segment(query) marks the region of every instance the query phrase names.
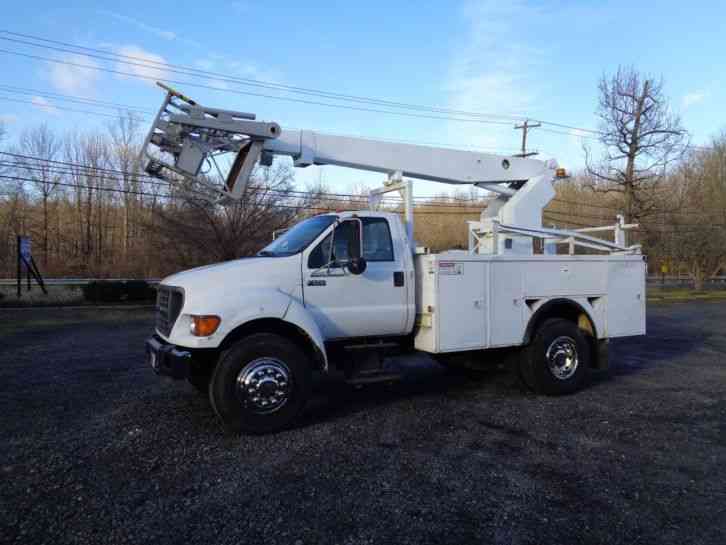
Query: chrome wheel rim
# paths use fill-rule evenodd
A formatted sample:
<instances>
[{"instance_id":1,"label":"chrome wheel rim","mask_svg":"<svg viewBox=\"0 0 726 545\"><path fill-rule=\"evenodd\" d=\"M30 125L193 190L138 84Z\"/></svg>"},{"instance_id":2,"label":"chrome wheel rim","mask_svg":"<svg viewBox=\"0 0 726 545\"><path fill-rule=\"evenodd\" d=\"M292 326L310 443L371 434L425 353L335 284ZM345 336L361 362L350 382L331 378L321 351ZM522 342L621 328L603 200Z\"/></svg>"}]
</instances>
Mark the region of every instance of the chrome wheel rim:
<instances>
[{"instance_id":1,"label":"chrome wheel rim","mask_svg":"<svg viewBox=\"0 0 726 545\"><path fill-rule=\"evenodd\" d=\"M572 377L575 373L579 364L576 341L570 337L564 336L559 336L549 346L545 355L547 363L552 374L559 380L566 380Z\"/></svg>"},{"instance_id":2,"label":"chrome wheel rim","mask_svg":"<svg viewBox=\"0 0 726 545\"><path fill-rule=\"evenodd\" d=\"M292 380L289 368L281 361L274 358L262 357L249 362L239 373L236 380L237 394L240 401L246 409L257 414L268 414L279 410L288 402L292 389Z\"/></svg>"}]
</instances>

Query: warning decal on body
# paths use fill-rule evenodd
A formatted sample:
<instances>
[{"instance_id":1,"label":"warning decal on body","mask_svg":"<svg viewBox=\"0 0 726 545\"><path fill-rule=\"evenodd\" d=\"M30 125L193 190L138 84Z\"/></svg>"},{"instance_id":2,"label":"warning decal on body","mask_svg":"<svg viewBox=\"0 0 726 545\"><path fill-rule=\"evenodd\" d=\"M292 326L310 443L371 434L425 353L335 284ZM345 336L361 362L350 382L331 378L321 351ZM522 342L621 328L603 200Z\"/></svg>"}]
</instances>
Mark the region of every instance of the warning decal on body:
<instances>
[{"instance_id":1,"label":"warning decal on body","mask_svg":"<svg viewBox=\"0 0 726 545\"><path fill-rule=\"evenodd\" d=\"M463 275L463 263L459 263L442 261L439 264L439 274L444 275Z\"/></svg>"}]
</instances>

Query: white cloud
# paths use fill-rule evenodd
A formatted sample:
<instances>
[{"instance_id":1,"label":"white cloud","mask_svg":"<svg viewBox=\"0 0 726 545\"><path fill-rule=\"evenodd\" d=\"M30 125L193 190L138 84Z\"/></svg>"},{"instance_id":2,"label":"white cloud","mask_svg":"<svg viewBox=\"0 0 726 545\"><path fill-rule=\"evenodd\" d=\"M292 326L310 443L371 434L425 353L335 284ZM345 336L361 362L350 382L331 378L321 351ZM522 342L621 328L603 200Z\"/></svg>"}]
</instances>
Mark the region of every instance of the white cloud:
<instances>
[{"instance_id":1,"label":"white cloud","mask_svg":"<svg viewBox=\"0 0 726 545\"><path fill-rule=\"evenodd\" d=\"M682 102L682 106L684 110L703 101L707 97L707 93L704 91L694 91L683 96Z\"/></svg>"},{"instance_id":2,"label":"white cloud","mask_svg":"<svg viewBox=\"0 0 726 545\"><path fill-rule=\"evenodd\" d=\"M77 54L69 54L63 56L61 60L63 63L49 63L50 71L49 75L51 83L55 88L67 94L79 95L88 97L93 95L99 72L95 69L100 65L88 56Z\"/></svg>"},{"instance_id":3,"label":"white cloud","mask_svg":"<svg viewBox=\"0 0 726 545\"><path fill-rule=\"evenodd\" d=\"M536 27L543 18L541 10L529 6L521 0L502 2L494 0L483 0L466 3L463 13L468 29L459 44L451 61L448 77L444 89L449 96L448 107L456 110L482 112L506 116L524 116L533 112L537 98L537 92L535 70L542 62L545 52L530 46L524 40L529 36L537 35ZM451 140L469 141L474 145L485 147L511 147L517 136L512 129L514 122L511 117L494 118L490 120L505 122L505 125L451 122L448 130Z\"/></svg>"},{"instance_id":4,"label":"white cloud","mask_svg":"<svg viewBox=\"0 0 726 545\"><path fill-rule=\"evenodd\" d=\"M46 113L52 115L59 115L60 111L56 107L43 97L37 96L33 96L31 99L32 104L37 108Z\"/></svg>"},{"instance_id":5,"label":"white cloud","mask_svg":"<svg viewBox=\"0 0 726 545\"><path fill-rule=\"evenodd\" d=\"M105 10L99 10L99 13L113 18L119 21L124 22L136 27L138 29L155 35L169 41L175 40L177 36L175 32L150 25L128 16L111 11Z\"/></svg>"},{"instance_id":6,"label":"white cloud","mask_svg":"<svg viewBox=\"0 0 726 545\"><path fill-rule=\"evenodd\" d=\"M155 26L148 24L143 21L115 12L107 10L99 10L100 13L135 27L139 30L149 33L168 41L179 41L195 47L201 47L201 44L195 40L183 37L171 30Z\"/></svg>"},{"instance_id":7,"label":"white cloud","mask_svg":"<svg viewBox=\"0 0 726 545\"><path fill-rule=\"evenodd\" d=\"M136 45L128 45L116 48L116 53L128 57L133 57L133 59L124 59L128 62L118 62L115 68L119 71L132 74L140 77L153 85L155 80L163 80L169 78L169 71L163 66L158 65L166 65L166 60L161 56L147 51ZM118 79L129 79L130 76L118 75Z\"/></svg>"}]
</instances>

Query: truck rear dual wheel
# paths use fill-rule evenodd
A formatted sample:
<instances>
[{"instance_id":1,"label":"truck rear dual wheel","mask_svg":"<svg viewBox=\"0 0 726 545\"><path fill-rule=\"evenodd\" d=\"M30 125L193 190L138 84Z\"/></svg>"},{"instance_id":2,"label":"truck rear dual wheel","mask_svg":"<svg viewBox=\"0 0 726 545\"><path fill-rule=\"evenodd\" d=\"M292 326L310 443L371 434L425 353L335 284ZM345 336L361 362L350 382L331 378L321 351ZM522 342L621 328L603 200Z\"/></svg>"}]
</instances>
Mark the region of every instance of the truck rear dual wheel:
<instances>
[{"instance_id":1,"label":"truck rear dual wheel","mask_svg":"<svg viewBox=\"0 0 726 545\"><path fill-rule=\"evenodd\" d=\"M209 383L209 396L212 407L227 430L237 433L261 434L276 431L290 426L301 413L310 394L312 381L310 366L304 353L297 345L284 337L275 334L259 333L243 338L222 354Z\"/></svg>"},{"instance_id":2,"label":"truck rear dual wheel","mask_svg":"<svg viewBox=\"0 0 726 545\"><path fill-rule=\"evenodd\" d=\"M519 366L520 377L533 392L549 395L560 395L574 392L582 388L588 380L591 361L591 352L589 343L577 325L569 320L556 318L546 320L538 329L531 343L521 351Z\"/></svg>"}]
</instances>

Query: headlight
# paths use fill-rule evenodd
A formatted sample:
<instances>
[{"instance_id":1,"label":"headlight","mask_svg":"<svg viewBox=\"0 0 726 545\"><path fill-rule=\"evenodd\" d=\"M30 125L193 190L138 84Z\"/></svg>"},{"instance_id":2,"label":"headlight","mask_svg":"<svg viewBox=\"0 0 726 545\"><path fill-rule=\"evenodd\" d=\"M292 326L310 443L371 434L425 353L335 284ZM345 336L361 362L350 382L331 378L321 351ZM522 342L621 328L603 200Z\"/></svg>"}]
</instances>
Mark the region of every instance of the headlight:
<instances>
[{"instance_id":1,"label":"headlight","mask_svg":"<svg viewBox=\"0 0 726 545\"><path fill-rule=\"evenodd\" d=\"M211 336L217 329L221 322L220 317L213 315L191 315L190 331L192 335L202 337Z\"/></svg>"}]
</instances>

